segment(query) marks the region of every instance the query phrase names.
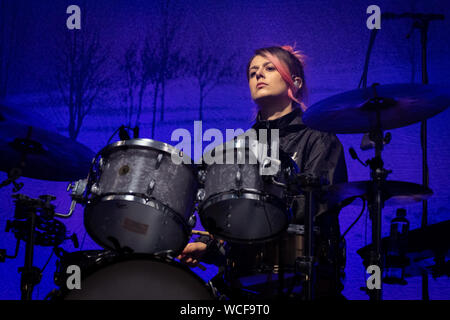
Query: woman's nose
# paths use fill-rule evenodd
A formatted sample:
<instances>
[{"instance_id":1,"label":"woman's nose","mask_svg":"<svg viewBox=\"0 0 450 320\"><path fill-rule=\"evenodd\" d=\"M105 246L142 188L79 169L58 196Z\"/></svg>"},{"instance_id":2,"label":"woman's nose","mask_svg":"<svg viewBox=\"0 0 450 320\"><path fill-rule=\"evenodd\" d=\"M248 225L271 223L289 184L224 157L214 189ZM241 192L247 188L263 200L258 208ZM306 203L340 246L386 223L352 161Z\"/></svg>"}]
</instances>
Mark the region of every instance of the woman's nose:
<instances>
[{"instance_id":1,"label":"woman's nose","mask_svg":"<svg viewBox=\"0 0 450 320\"><path fill-rule=\"evenodd\" d=\"M256 73L256 78L257 80L262 77L264 77L264 75L263 70L258 70Z\"/></svg>"}]
</instances>

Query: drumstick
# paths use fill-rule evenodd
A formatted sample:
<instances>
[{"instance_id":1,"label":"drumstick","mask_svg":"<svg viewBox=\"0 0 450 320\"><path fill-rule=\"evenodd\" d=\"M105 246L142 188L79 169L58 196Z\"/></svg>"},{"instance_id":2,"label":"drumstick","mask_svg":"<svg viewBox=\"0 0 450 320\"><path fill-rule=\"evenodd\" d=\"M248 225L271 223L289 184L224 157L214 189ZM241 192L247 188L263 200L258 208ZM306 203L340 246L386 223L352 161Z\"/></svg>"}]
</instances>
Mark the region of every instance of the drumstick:
<instances>
[{"instance_id":1,"label":"drumstick","mask_svg":"<svg viewBox=\"0 0 450 320\"><path fill-rule=\"evenodd\" d=\"M192 234L197 235L203 235L210 236L212 235L208 232L199 230L192 230Z\"/></svg>"},{"instance_id":2,"label":"drumstick","mask_svg":"<svg viewBox=\"0 0 450 320\"><path fill-rule=\"evenodd\" d=\"M205 271L207 268L201 264L200 263L196 266L203 271Z\"/></svg>"},{"instance_id":3,"label":"drumstick","mask_svg":"<svg viewBox=\"0 0 450 320\"><path fill-rule=\"evenodd\" d=\"M199 235L205 235L210 236L211 234L205 231L196 230L192 230L192 234ZM201 264L200 263L196 266L203 271L205 271L207 268Z\"/></svg>"}]
</instances>

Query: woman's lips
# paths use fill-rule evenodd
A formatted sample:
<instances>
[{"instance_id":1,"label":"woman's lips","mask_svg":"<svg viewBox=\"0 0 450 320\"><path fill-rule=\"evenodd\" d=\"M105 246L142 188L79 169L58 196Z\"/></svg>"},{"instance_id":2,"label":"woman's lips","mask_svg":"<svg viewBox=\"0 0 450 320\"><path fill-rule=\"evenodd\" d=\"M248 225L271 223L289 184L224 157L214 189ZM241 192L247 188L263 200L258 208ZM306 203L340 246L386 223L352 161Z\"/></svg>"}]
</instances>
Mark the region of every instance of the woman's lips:
<instances>
[{"instance_id":1,"label":"woman's lips","mask_svg":"<svg viewBox=\"0 0 450 320\"><path fill-rule=\"evenodd\" d=\"M257 88L264 87L262 86L267 86L267 84L265 83L258 83L256 87Z\"/></svg>"}]
</instances>

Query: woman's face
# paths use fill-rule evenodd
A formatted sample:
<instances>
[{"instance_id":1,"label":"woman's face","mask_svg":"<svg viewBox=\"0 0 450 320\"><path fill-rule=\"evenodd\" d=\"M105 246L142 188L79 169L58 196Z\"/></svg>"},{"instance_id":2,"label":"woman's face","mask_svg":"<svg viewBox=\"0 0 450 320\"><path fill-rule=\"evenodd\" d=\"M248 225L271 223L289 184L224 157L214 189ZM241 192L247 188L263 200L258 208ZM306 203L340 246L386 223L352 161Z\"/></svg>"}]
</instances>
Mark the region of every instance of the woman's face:
<instances>
[{"instance_id":1,"label":"woman's face","mask_svg":"<svg viewBox=\"0 0 450 320\"><path fill-rule=\"evenodd\" d=\"M278 98L282 100L288 98L288 86L272 63L265 57L258 55L253 58L250 64L249 71L249 85L252 99L257 103L266 99L272 100Z\"/></svg>"}]
</instances>

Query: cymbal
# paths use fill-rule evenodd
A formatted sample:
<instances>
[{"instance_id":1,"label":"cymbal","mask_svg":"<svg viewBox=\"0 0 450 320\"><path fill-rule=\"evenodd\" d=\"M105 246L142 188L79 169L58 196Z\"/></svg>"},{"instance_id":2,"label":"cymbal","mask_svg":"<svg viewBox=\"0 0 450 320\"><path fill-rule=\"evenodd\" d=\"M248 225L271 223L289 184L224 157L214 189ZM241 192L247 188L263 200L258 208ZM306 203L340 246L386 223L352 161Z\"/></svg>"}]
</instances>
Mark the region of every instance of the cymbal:
<instances>
[{"instance_id":1,"label":"cymbal","mask_svg":"<svg viewBox=\"0 0 450 320\"><path fill-rule=\"evenodd\" d=\"M405 277L420 276L423 271L432 273L437 277L442 275L446 272L448 273L450 253L450 242L445 240L450 231L450 220L445 221L409 231L403 241L405 248L406 261L405 266ZM357 250L358 255L366 261L368 261L370 255L371 244ZM383 252L387 252L391 237L383 237L382 244Z\"/></svg>"},{"instance_id":2,"label":"cymbal","mask_svg":"<svg viewBox=\"0 0 450 320\"><path fill-rule=\"evenodd\" d=\"M428 199L434 193L431 189L415 183L398 181L391 181L389 180L384 182L382 189L382 200L393 206L410 204ZM332 185L326 190L328 191L324 195L324 199L332 205L341 205L346 202L350 203L349 201L357 197L364 197L367 201L372 193L373 187L373 181L355 181L351 182Z\"/></svg>"},{"instance_id":3,"label":"cymbal","mask_svg":"<svg viewBox=\"0 0 450 320\"><path fill-rule=\"evenodd\" d=\"M57 133L55 129L48 125L48 120L34 114L26 113L15 108L0 105L0 152L2 156L0 159L0 170L7 172L14 168L18 168L22 160L22 154L25 153L25 165L20 176L43 180L58 181L70 181L79 179L87 176L90 167L91 161L94 156L94 152L84 145Z\"/></svg>"},{"instance_id":4,"label":"cymbal","mask_svg":"<svg viewBox=\"0 0 450 320\"><path fill-rule=\"evenodd\" d=\"M392 84L358 89L349 91L329 97L314 104L307 109L303 116L303 120L306 125L314 129L341 134L350 133L366 133L377 127L377 109L380 113L381 130L388 130L407 126L430 118L444 110L450 105L450 93L446 89L433 85L411 84ZM380 104L373 103L374 91L379 98Z\"/></svg>"}]
</instances>

